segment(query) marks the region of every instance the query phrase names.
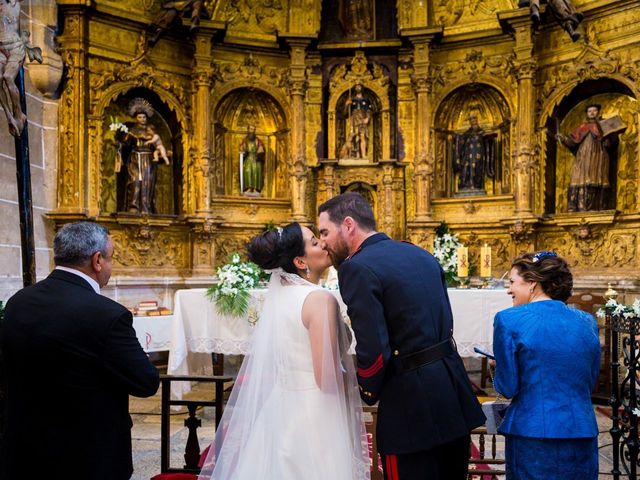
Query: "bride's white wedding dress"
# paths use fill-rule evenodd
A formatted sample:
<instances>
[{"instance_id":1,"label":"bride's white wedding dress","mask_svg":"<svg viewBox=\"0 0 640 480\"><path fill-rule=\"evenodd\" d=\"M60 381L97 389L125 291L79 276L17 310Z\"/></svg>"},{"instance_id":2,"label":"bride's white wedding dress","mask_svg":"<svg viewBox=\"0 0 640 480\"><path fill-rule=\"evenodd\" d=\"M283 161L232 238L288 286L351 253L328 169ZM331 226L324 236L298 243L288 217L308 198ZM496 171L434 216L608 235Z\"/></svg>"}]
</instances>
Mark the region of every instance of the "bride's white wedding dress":
<instances>
[{"instance_id":1,"label":"bride's white wedding dress","mask_svg":"<svg viewBox=\"0 0 640 480\"><path fill-rule=\"evenodd\" d=\"M308 295L319 287L278 269L273 273L261 316L253 336L250 354L245 357L213 444L199 479L226 480L357 480L370 478L366 438L353 363L347 351L350 343L344 324L336 318L335 309L328 303L322 331L322 374L316 379L309 333L302 320L301 312Z\"/></svg>"}]
</instances>

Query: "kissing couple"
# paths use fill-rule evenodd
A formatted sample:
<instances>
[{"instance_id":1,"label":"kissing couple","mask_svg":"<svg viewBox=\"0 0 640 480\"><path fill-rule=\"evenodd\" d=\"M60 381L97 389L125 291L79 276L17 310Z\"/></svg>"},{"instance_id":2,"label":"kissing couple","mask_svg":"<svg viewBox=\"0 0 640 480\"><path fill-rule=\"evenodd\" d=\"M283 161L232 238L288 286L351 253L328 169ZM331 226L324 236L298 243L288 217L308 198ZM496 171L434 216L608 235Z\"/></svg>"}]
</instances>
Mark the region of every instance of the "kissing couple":
<instances>
[{"instance_id":1,"label":"kissing couple","mask_svg":"<svg viewBox=\"0 0 640 480\"><path fill-rule=\"evenodd\" d=\"M318 239L308 227L295 223L257 235L248 246L249 258L271 274L268 291L250 349L245 358L200 476L199 480L357 480L370 478L369 450L363 419L361 399L370 406L378 402L377 441L386 480L464 480L467 474L471 430L486 421L452 340L453 320L442 268L430 253L412 244L392 240L376 230L375 216L368 202L357 193L346 193L330 199L319 207ZM351 335L340 314L339 303L332 293L317 286L322 274L332 263L338 270L339 288L357 341L355 362L349 351Z\"/></svg>"}]
</instances>

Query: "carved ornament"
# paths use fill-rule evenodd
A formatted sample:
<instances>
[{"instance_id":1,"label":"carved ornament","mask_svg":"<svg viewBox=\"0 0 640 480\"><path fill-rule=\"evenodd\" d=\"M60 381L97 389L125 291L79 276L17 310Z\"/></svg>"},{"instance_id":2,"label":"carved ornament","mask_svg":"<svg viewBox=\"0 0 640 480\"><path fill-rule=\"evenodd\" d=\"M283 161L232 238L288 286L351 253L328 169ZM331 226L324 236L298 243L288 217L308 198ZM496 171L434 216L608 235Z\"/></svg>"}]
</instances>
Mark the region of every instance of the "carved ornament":
<instances>
[{"instance_id":1,"label":"carved ornament","mask_svg":"<svg viewBox=\"0 0 640 480\"><path fill-rule=\"evenodd\" d=\"M515 54L505 55L501 55L485 56L483 52L479 50L471 50L462 60L443 64L430 64L429 69L429 78L432 85L433 92L437 93L445 87L455 83L471 83L479 81L483 78L486 83L492 83L489 79L494 78L504 79L511 87L515 87L514 65L515 59Z\"/></svg>"},{"instance_id":2,"label":"carved ornament","mask_svg":"<svg viewBox=\"0 0 640 480\"><path fill-rule=\"evenodd\" d=\"M476 204L472 201L471 200L469 201L463 205L463 209L467 214L471 215L477 212L480 208L480 206Z\"/></svg>"},{"instance_id":3,"label":"carved ornament","mask_svg":"<svg viewBox=\"0 0 640 480\"><path fill-rule=\"evenodd\" d=\"M150 226L142 224L139 228L128 228L117 231L112 231L111 236L116 247L114 257L115 266L126 267L154 267L187 268L189 263L188 246L180 232L152 231Z\"/></svg>"},{"instance_id":4,"label":"carved ornament","mask_svg":"<svg viewBox=\"0 0 640 480\"><path fill-rule=\"evenodd\" d=\"M229 26L229 31L239 31L244 32L249 31L254 31L269 34L286 31L286 22L287 16L283 9L283 3L286 8L287 3L279 0L238 0L227 2L222 12L222 18Z\"/></svg>"},{"instance_id":5,"label":"carved ornament","mask_svg":"<svg viewBox=\"0 0 640 480\"><path fill-rule=\"evenodd\" d=\"M284 86L285 78L281 69L263 66L259 60L249 52L241 63L234 63L230 62L226 63L220 62L215 63L216 76L223 82L243 81L251 85L254 85L260 82L266 83L280 87Z\"/></svg>"},{"instance_id":6,"label":"carved ornament","mask_svg":"<svg viewBox=\"0 0 640 480\"><path fill-rule=\"evenodd\" d=\"M530 243L533 237L534 231L533 227L530 223L526 223L522 220L517 220L509 229L509 233L513 241L517 244Z\"/></svg>"},{"instance_id":7,"label":"carved ornament","mask_svg":"<svg viewBox=\"0 0 640 480\"><path fill-rule=\"evenodd\" d=\"M181 85L174 77L170 77L162 73L150 63L143 62L133 65L109 63L98 59L93 59L91 72L95 74L89 84L92 107L103 98L109 88L118 83L129 83L133 86L144 87L157 93L159 89L169 92L179 103L183 108L188 113L191 97L189 88Z\"/></svg>"},{"instance_id":8,"label":"carved ornament","mask_svg":"<svg viewBox=\"0 0 640 480\"><path fill-rule=\"evenodd\" d=\"M634 90L638 92L636 85L640 82L640 60L626 61L617 54L610 53L592 45L586 45L582 52L573 62L567 63L550 68L544 71L545 80L541 89L541 103L546 99L552 99L551 103L547 105L546 110L550 110L562 99L564 91L576 84L586 81L604 77L617 78Z\"/></svg>"},{"instance_id":9,"label":"carved ornament","mask_svg":"<svg viewBox=\"0 0 640 480\"><path fill-rule=\"evenodd\" d=\"M386 111L389 107L388 91L389 85L389 79L384 73L382 67L373 61L370 69L364 52L359 50L355 54L351 61L349 66L343 64L337 67L332 73L329 85L330 90L329 107L329 111L335 111L338 98L345 92L357 84L362 84L374 92L378 97L382 103L382 109Z\"/></svg>"}]
</instances>

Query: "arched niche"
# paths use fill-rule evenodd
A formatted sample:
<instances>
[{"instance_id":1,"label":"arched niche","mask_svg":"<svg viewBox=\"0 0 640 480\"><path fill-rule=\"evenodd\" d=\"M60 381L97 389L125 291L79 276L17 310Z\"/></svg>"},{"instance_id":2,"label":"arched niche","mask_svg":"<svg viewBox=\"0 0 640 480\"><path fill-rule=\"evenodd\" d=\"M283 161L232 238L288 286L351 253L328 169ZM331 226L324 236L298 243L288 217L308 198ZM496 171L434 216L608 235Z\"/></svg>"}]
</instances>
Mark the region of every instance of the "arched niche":
<instances>
[{"instance_id":1,"label":"arched niche","mask_svg":"<svg viewBox=\"0 0 640 480\"><path fill-rule=\"evenodd\" d=\"M358 122L353 118L352 103L354 96L354 89L347 89L338 99L336 106L336 132L337 158L345 160L354 159L365 160L371 163L377 163L382 157L382 103L379 97L370 89L362 86L362 95L366 101L368 106L366 126L359 127ZM360 128L366 129L366 148L363 156L358 152L359 132Z\"/></svg>"},{"instance_id":2,"label":"arched niche","mask_svg":"<svg viewBox=\"0 0 640 480\"><path fill-rule=\"evenodd\" d=\"M378 204L378 196L377 187L366 182L356 181L341 188L341 193L354 192L359 194L365 198L371 207L377 222L378 222L378 212L377 208Z\"/></svg>"},{"instance_id":3,"label":"arched niche","mask_svg":"<svg viewBox=\"0 0 640 480\"><path fill-rule=\"evenodd\" d=\"M575 86L556 106L547 118L543 120L545 128L541 129L541 143L544 149L544 211L548 214L568 212L568 191L571 169L575 160L574 152L557 141L555 136L558 131L566 135L586 120L586 107L591 104L601 104L600 116L605 120L619 114L627 127L623 134L610 136L606 150L609 156L609 183L611 187L606 196L604 208L610 210L616 209L625 212L637 211L638 207L637 193L638 189L638 121L640 105L628 86L614 79L601 78L583 82Z\"/></svg>"},{"instance_id":4,"label":"arched niche","mask_svg":"<svg viewBox=\"0 0 640 480\"><path fill-rule=\"evenodd\" d=\"M437 107L434 117L435 166L434 191L434 198L463 196L464 192L459 189L459 174L454 173L454 164L457 154L456 143L470 127L470 116L476 116L480 127L487 139L491 141L494 158L494 174L490 177L485 175L483 195L500 195L510 193L512 189L511 182L510 148L511 140L511 113L506 99L495 87L481 83L474 83L460 86L448 94Z\"/></svg>"},{"instance_id":5,"label":"arched niche","mask_svg":"<svg viewBox=\"0 0 640 480\"><path fill-rule=\"evenodd\" d=\"M328 159L340 159L341 150L344 145L349 126L348 115L350 102L349 97L353 95L358 85L362 87L363 94L370 100L373 116L369 123L370 147L366 150L371 153L367 159L357 159L367 163L374 163L378 161L390 159L395 148L395 130L390 127L396 120L391 108L391 101L394 97L395 89L391 84L388 70L380 64L368 61L363 51L356 51L349 64L340 63L331 72L326 91L328 98L326 106L327 144Z\"/></svg>"},{"instance_id":6,"label":"arched niche","mask_svg":"<svg viewBox=\"0 0 640 480\"><path fill-rule=\"evenodd\" d=\"M143 98L151 104L155 114L148 119L148 124L154 127L169 155L170 164L166 165L161 161L157 162L153 203L156 215L181 215L183 188L182 177L184 153L183 148L183 133L175 112L154 92L143 87L133 88L118 96L105 108L101 119L103 136L102 148L99 209L101 214L112 214L125 211L125 194L127 182L127 171L126 164L130 159L130 152L125 149L121 150L122 166L116 172L118 147L116 140L116 133L109 127L113 124L122 123L129 127L135 124L135 118L129 115L128 108L130 102L135 98Z\"/></svg>"},{"instance_id":7,"label":"arched niche","mask_svg":"<svg viewBox=\"0 0 640 480\"><path fill-rule=\"evenodd\" d=\"M247 134L247 126L255 126L257 136L263 143L265 148L263 174L264 184L260 196L268 198L285 198L289 196L286 158L288 150L288 129L283 109L274 98L265 91L253 88L239 88L230 92L221 99L214 110L214 165L213 188L215 195L240 196L240 152L242 143Z\"/></svg>"}]
</instances>

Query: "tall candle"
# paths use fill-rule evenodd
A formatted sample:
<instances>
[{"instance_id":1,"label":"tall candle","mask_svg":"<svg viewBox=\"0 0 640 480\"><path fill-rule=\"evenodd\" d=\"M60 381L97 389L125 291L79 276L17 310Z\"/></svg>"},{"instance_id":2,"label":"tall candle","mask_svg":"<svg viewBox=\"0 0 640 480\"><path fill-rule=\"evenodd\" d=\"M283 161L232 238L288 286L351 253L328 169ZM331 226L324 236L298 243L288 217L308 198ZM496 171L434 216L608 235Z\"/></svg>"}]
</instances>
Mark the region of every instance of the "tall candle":
<instances>
[{"instance_id":1,"label":"tall candle","mask_svg":"<svg viewBox=\"0 0 640 480\"><path fill-rule=\"evenodd\" d=\"M486 278L491 277L492 270L491 247L486 244L481 248L481 254L480 258L481 262L480 275Z\"/></svg>"},{"instance_id":2,"label":"tall candle","mask_svg":"<svg viewBox=\"0 0 640 480\"><path fill-rule=\"evenodd\" d=\"M468 249L464 246L460 246L457 250L457 276L461 278L468 276Z\"/></svg>"}]
</instances>

